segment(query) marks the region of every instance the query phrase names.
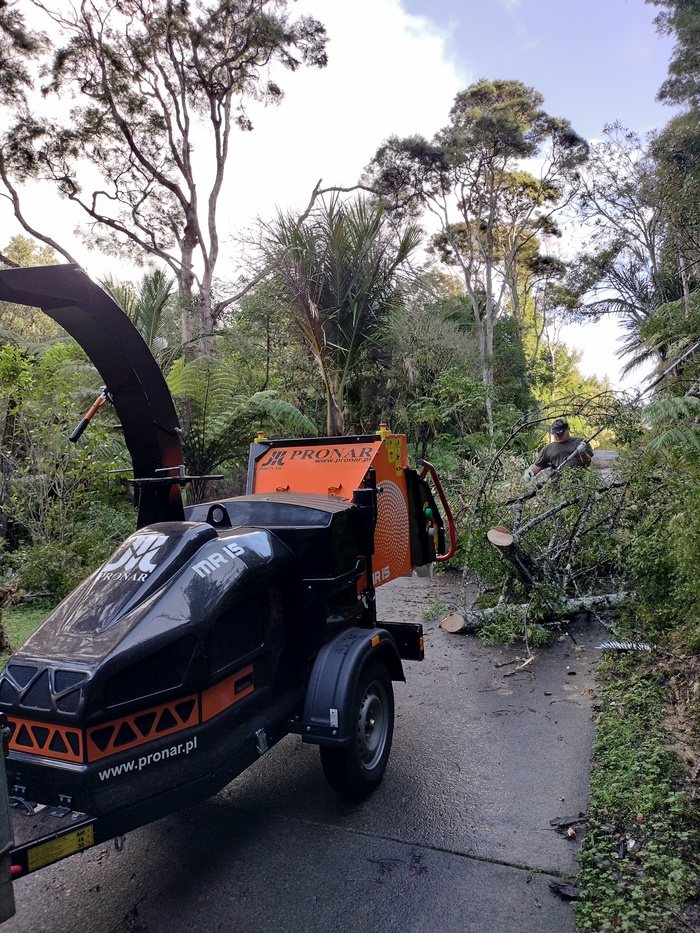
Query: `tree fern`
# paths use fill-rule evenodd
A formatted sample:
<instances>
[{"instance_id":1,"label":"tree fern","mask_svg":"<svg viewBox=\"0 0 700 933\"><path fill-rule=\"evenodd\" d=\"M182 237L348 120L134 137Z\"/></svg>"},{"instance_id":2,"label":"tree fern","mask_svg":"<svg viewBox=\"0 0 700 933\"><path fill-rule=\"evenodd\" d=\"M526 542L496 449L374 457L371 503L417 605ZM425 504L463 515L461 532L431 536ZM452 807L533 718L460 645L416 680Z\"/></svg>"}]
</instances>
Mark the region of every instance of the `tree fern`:
<instances>
[{"instance_id":1,"label":"tree fern","mask_svg":"<svg viewBox=\"0 0 700 933\"><path fill-rule=\"evenodd\" d=\"M652 432L647 446L648 450L682 462L691 467L697 468L700 463L700 399L692 396L658 398L644 411Z\"/></svg>"},{"instance_id":2,"label":"tree fern","mask_svg":"<svg viewBox=\"0 0 700 933\"><path fill-rule=\"evenodd\" d=\"M244 461L250 444L257 430L274 431L290 434L313 435L317 433L314 425L292 404L277 397L273 390L257 392L250 396L241 393L235 374L224 361L211 357L200 357L190 361L177 359L167 378L168 384L184 417L187 427L181 438L186 467L192 475L213 474L228 463ZM205 493L202 484L194 484L191 498L198 499Z\"/></svg>"}]
</instances>

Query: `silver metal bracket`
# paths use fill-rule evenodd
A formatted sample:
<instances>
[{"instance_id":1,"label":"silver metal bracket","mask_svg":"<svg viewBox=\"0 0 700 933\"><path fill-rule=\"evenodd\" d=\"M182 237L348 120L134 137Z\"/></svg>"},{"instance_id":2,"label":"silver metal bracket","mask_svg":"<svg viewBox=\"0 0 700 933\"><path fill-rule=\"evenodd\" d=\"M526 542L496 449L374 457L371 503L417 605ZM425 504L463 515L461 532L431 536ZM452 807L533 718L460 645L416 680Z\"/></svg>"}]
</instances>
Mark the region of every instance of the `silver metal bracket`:
<instances>
[{"instance_id":1,"label":"silver metal bracket","mask_svg":"<svg viewBox=\"0 0 700 933\"><path fill-rule=\"evenodd\" d=\"M269 747L265 729L261 728L255 732L256 742L256 748L259 755L262 755L268 751Z\"/></svg>"}]
</instances>

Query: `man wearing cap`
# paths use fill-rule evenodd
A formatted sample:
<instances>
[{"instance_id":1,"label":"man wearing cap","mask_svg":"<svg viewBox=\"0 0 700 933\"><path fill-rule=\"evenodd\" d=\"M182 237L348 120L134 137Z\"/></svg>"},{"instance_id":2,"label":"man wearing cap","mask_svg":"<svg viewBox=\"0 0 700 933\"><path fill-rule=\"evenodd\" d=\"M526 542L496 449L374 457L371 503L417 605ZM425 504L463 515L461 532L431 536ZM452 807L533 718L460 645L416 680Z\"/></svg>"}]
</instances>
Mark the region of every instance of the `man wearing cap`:
<instances>
[{"instance_id":1,"label":"man wearing cap","mask_svg":"<svg viewBox=\"0 0 700 933\"><path fill-rule=\"evenodd\" d=\"M558 468L567 461L567 466L578 468L588 467L593 457L593 450L588 442L580 438L571 436L568 423L564 418L558 418L553 423L550 430L554 440L544 447L537 459L525 472L523 477L527 480L532 480L538 473L547 468Z\"/></svg>"}]
</instances>

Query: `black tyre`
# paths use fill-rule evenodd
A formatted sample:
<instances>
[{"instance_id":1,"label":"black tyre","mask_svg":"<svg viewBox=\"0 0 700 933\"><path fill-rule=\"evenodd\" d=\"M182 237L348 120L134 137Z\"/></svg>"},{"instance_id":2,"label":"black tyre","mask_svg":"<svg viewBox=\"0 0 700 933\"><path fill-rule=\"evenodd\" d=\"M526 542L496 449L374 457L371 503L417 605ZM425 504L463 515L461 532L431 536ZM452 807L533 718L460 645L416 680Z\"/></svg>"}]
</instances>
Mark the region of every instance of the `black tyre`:
<instances>
[{"instance_id":1,"label":"black tyre","mask_svg":"<svg viewBox=\"0 0 700 933\"><path fill-rule=\"evenodd\" d=\"M321 762L325 776L332 788L352 800L360 801L374 791L381 781L390 755L394 724L394 697L392 683L385 666L379 662L369 663L362 672L358 680L352 702L352 720L355 725L352 744L342 748L320 747Z\"/></svg>"}]
</instances>

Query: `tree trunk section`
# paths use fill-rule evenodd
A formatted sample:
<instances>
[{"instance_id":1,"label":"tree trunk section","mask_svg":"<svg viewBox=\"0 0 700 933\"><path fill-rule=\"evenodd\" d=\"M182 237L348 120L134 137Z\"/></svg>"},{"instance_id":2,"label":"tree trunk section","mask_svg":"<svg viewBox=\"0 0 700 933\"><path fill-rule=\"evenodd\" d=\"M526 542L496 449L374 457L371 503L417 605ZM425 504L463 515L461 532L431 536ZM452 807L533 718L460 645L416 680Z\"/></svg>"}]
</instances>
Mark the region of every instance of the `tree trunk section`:
<instances>
[{"instance_id":1,"label":"tree trunk section","mask_svg":"<svg viewBox=\"0 0 700 933\"><path fill-rule=\"evenodd\" d=\"M547 582L540 569L527 552L523 550L515 540L513 535L505 526L497 526L487 531L487 537L490 543L496 547L504 558L512 564L522 581L531 586L541 583Z\"/></svg>"},{"instance_id":2,"label":"tree trunk section","mask_svg":"<svg viewBox=\"0 0 700 933\"><path fill-rule=\"evenodd\" d=\"M506 620L525 623L528 619L530 608L529 604L523 605L503 605L482 610L467 610L462 614L463 624L459 624L454 613L444 621L448 623L442 627L451 632L476 632L484 625L497 620ZM564 600L558 613L547 618L548 624L555 624L562 619L571 617L577 614L618 608L633 598L633 594L623 592L574 598Z\"/></svg>"}]
</instances>

